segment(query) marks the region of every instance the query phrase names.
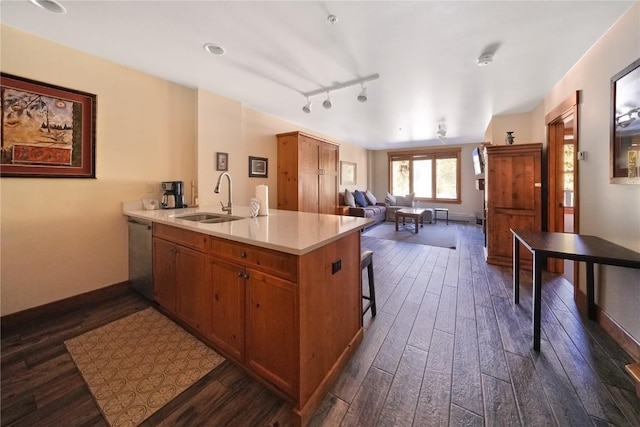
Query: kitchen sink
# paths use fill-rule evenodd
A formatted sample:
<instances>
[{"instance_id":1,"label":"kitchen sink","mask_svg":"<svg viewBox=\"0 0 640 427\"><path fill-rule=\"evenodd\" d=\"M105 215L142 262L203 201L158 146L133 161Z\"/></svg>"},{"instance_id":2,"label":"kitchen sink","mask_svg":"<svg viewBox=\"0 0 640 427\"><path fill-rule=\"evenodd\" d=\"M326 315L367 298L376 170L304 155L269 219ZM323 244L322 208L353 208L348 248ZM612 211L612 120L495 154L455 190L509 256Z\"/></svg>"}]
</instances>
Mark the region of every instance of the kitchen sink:
<instances>
[{"instance_id":1,"label":"kitchen sink","mask_svg":"<svg viewBox=\"0 0 640 427\"><path fill-rule=\"evenodd\" d=\"M243 218L227 215L208 213L196 213L194 214L188 214L179 216L175 216L176 219L180 219L185 220L202 223L217 223L233 221L238 220Z\"/></svg>"}]
</instances>

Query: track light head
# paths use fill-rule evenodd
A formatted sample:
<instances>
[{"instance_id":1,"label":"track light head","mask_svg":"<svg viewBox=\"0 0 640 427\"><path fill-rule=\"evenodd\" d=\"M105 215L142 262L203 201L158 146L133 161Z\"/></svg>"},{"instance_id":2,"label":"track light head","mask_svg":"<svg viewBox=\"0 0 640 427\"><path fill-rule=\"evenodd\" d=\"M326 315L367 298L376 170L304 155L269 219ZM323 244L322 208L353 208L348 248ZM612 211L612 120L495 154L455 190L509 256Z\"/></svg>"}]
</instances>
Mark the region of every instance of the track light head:
<instances>
[{"instance_id":1,"label":"track light head","mask_svg":"<svg viewBox=\"0 0 640 427\"><path fill-rule=\"evenodd\" d=\"M329 93L327 93L327 99L323 101L323 104L322 104L325 109L330 109L332 106L332 102Z\"/></svg>"},{"instance_id":2,"label":"track light head","mask_svg":"<svg viewBox=\"0 0 640 427\"><path fill-rule=\"evenodd\" d=\"M307 104L302 107L302 111L305 113L309 114L311 111L312 104L310 100L307 97Z\"/></svg>"},{"instance_id":3,"label":"track light head","mask_svg":"<svg viewBox=\"0 0 640 427\"><path fill-rule=\"evenodd\" d=\"M367 93L367 88L362 85L362 90L358 96L357 95L357 100L360 102L366 102L368 98Z\"/></svg>"}]
</instances>

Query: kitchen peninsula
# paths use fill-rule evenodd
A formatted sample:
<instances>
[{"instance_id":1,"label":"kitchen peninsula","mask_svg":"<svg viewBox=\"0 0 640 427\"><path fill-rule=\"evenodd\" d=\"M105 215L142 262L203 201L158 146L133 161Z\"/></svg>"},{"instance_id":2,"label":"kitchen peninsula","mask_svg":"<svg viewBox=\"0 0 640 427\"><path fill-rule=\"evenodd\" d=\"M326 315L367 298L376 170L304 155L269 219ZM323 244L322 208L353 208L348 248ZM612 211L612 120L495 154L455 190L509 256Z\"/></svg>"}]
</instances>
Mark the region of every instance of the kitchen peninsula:
<instances>
[{"instance_id":1,"label":"kitchen peninsula","mask_svg":"<svg viewBox=\"0 0 640 427\"><path fill-rule=\"evenodd\" d=\"M226 215L219 208L205 207L168 210L148 210L130 209L125 205L123 215L153 222L153 265L154 299L162 310L225 356L241 365L251 374L292 403L296 420L305 425L363 338L361 311L360 231L372 220L354 217L276 210L271 210L270 215L250 218L248 207L234 207L233 216L241 219L214 223L181 219L189 216L205 218L205 214Z\"/></svg>"}]
</instances>

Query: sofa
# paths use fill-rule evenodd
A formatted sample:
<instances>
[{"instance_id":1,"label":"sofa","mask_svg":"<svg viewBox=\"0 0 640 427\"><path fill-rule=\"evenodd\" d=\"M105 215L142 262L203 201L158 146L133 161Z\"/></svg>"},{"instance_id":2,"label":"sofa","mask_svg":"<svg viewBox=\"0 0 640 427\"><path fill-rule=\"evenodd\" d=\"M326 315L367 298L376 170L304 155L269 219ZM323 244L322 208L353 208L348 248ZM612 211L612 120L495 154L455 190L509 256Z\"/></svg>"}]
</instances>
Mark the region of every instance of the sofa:
<instances>
[{"instance_id":1,"label":"sofa","mask_svg":"<svg viewBox=\"0 0 640 427\"><path fill-rule=\"evenodd\" d=\"M415 192L405 196L397 196L387 193L384 200L386 207L386 220L389 221L395 222L395 212L400 209L416 207L415 199ZM432 223L434 218L434 211L430 208L421 208L426 210L423 214L423 223Z\"/></svg>"},{"instance_id":2,"label":"sofa","mask_svg":"<svg viewBox=\"0 0 640 427\"><path fill-rule=\"evenodd\" d=\"M358 189L359 194L365 195L365 202L364 205L356 203L353 198L354 192L347 190L339 193L339 204L343 206L349 206L349 215L352 216L374 219L374 225L385 221L387 208L384 202L378 202L376 198L367 190L363 191ZM366 197L366 193L369 193L370 197Z\"/></svg>"}]
</instances>

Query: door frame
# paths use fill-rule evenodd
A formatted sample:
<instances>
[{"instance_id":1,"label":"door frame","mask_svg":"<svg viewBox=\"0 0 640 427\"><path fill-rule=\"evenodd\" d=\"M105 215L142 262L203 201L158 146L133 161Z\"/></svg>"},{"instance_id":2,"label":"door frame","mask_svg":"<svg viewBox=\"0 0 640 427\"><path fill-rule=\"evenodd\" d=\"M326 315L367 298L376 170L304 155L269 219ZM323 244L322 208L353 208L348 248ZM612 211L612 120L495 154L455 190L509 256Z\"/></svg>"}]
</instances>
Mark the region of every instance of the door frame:
<instances>
[{"instance_id":1,"label":"door frame","mask_svg":"<svg viewBox=\"0 0 640 427\"><path fill-rule=\"evenodd\" d=\"M545 115L547 155L547 180L548 184L547 199L547 231L554 232L564 232L564 222L558 220L564 212L562 193L562 186L563 168L559 167L562 163L563 158L564 132L560 133L560 129L564 129L563 125L566 119L573 116L574 166L574 200L573 233L579 233L579 206L580 200L579 193L579 165L578 161L579 143L579 115L580 91L576 91ZM564 268L562 260L548 259L547 268L551 272L562 273ZM574 268L573 282L574 286L574 296L577 288L579 268Z\"/></svg>"}]
</instances>

